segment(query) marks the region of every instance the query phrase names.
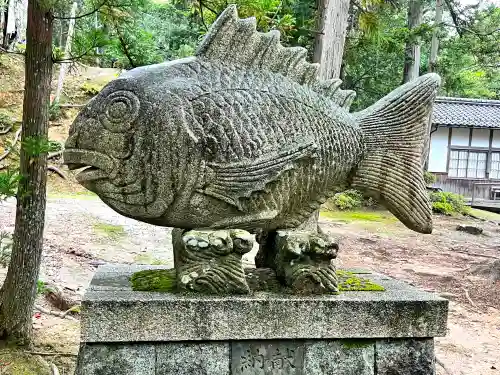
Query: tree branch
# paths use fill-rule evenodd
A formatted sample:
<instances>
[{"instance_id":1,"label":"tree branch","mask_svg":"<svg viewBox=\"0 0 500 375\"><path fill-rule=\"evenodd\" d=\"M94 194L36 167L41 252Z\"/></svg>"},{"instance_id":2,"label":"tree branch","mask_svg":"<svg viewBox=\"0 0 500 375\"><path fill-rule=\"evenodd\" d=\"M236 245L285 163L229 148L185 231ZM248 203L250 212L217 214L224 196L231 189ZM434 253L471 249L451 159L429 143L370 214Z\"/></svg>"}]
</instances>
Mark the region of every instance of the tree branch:
<instances>
[{"instance_id":1,"label":"tree branch","mask_svg":"<svg viewBox=\"0 0 500 375\"><path fill-rule=\"evenodd\" d=\"M450 0L445 0L445 2L449 10L454 23L456 29L460 37L462 37L463 32L461 28L460 21L461 21L457 13L453 7L452 5L452 1Z\"/></svg>"},{"instance_id":2,"label":"tree branch","mask_svg":"<svg viewBox=\"0 0 500 375\"><path fill-rule=\"evenodd\" d=\"M109 0L104 0L98 7L91 11L87 13L83 14L74 17L68 16L70 17L57 16L55 16L52 18L61 20L78 19L84 18L94 14L100 10L108 1Z\"/></svg>"},{"instance_id":3,"label":"tree branch","mask_svg":"<svg viewBox=\"0 0 500 375\"><path fill-rule=\"evenodd\" d=\"M120 32L117 26L115 25L116 32L121 45L122 45L123 51L129 62L132 68L136 68L137 66L133 60L127 45L124 39L123 40L123 36Z\"/></svg>"},{"instance_id":4,"label":"tree branch","mask_svg":"<svg viewBox=\"0 0 500 375\"><path fill-rule=\"evenodd\" d=\"M203 5L202 0L199 0L199 6L201 19L202 23L206 30L208 30L208 28L205 22L203 14Z\"/></svg>"},{"instance_id":5,"label":"tree branch","mask_svg":"<svg viewBox=\"0 0 500 375\"><path fill-rule=\"evenodd\" d=\"M9 125L11 126L8 126L5 128L1 130L0 131L0 135L4 135L8 133L12 130L13 126L14 125Z\"/></svg>"},{"instance_id":6,"label":"tree branch","mask_svg":"<svg viewBox=\"0 0 500 375\"><path fill-rule=\"evenodd\" d=\"M0 51L1 53L10 54L20 55L25 56L25 53L21 52L13 51L9 51L6 49L0 46Z\"/></svg>"},{"instance_id":7,"label":"tree branch","mask_svg":"<svg viewBox=\"0 0 500 375\"><path fill-rule=\"evenodd\" d=\"M1 155L0 156L0 161L6 158L10 153L13 147L14 147L18 140L20 136L22 129L21 127L16 133L14 140L11 146L12 147L7 148L7 150Z\"/></svg>"},{"instance_id":8,"label":"tree branch","mask_svg":"<svg viewBox=\"0 0 500 375\"><path fill-rule=\"evenodd\" d=\"M60 356L77 357L78 355L73 353L55 352L47 352L29 351L24 351L24 353L32 355L47 356Z\"/></svg>"},{"instance_id":9,"label":"tree branch","mask_svg":"<svg viewBox=\"0 0 500 375\"><path fill-rule=\"evenodd\" d=\"M200 4L202 4L202 6L211 12L217 17L219 16L219 13L217 12L213 9L207 6L206 3L202 3L202 0L200 0Z\"/></svg>"},{"instance_id":10,"label":"tree branch","mask_svg":"<svg viewBox=\"0 0 500 375\"><path fill-rule=\"evenodd\" d=\"M67 180L67 178L65 174L59 169L56 166L52 165L48 165L47 168L48 171L50 171L54 172L59 175L62 179Z\"/></svg>"},{"instance_id":11,"label":"tree branch","mask_svg":"<svg viewBox=\"0 0 500 375\"><path fill-rule=\"evenodd\" d=\"M43 307L38 305L34 305L35 309L41 312L46 314L55 316L63 319L66 318L70 320L76 321L80 321L79 320L67 314L72 311L70 309L64 312L59 312L46 309Z\"/></svg>"}]
</instances>

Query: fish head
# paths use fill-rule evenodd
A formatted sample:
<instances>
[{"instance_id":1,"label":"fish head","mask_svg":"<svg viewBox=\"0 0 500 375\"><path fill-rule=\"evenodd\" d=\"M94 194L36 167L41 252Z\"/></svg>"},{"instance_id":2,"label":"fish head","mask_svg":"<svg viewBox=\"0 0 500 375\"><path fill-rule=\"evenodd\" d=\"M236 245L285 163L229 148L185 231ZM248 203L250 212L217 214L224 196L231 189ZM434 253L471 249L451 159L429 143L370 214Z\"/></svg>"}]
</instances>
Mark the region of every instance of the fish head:
<instances>
[{"instance_id":1,"label":"fish head","mask_svg":"<svg viewBox=\"0 0 500 375\"><path fill-rule=\"evenodd\" d=\"M71 125L63 154L64 162L69 169L77 172L76 180L87 189L95 193L107 204L124 215L134 217L141 216L145 208L155 200L155 185L152 181L151 155L153 147L147 144L152 142L150 125L153 120L151 102L140 81L129 77L115 79L111 82L83 108Z\"/></svg>"}]
</instances>

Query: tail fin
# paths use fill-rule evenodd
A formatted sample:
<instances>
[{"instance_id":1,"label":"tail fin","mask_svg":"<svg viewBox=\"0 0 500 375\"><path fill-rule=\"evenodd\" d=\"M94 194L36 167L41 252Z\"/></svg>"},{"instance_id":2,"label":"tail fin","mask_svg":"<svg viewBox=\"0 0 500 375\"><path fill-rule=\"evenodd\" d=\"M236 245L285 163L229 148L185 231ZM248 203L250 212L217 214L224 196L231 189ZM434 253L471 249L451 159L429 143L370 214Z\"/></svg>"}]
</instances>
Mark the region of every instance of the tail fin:
<instances>
[{"instance_id":1,"label":"tail fin","mask_svg":"<svg viewBox=\"0 0 500 375\"><path fill-rule=\"evenodd\" d=\"M360 112L354 114L364 133L366 150L365 155L358 168L353 179L353 187L357 188L376 199L388 209L404 224L410 229L423 233L432 233L432 212L423 177L422 156L424 150L429 118L437 91L440 85L440 77L435 74L427 74L398 88L370 107Z\"/></svg>"}]
</instances>

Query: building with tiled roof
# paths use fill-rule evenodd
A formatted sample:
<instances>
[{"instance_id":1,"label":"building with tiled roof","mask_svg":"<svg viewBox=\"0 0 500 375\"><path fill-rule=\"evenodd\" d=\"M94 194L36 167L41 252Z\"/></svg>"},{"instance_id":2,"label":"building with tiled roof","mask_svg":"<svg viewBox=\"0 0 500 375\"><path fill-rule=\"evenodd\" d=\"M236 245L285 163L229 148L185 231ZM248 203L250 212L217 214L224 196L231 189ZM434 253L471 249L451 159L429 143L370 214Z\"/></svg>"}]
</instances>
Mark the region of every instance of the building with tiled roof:
<instances>
[{"instance_id":1,"label":"building with tiled roof","mask_svg":"<svg viewBox=\"0 0 500 375\"><path fill-rule=\"evenodd\" d=\"M474 195L487 199L493 198L495 183L500 190L500 100L491 100L443 97L438 97L435 101L433 112L431 118L432 126L428 170L438 176L436 187L440 187L444 190L459 193L466 196Z\"/></svg>"}]
</instances>

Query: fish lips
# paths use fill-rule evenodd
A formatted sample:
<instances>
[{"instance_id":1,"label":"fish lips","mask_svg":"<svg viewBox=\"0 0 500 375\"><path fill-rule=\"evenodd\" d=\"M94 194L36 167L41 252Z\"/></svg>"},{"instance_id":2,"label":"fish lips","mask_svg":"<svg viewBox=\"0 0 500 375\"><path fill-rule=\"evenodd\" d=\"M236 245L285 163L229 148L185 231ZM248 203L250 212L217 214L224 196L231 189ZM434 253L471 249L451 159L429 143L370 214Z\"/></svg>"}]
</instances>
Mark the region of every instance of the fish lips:
<instances>
[{"instance_id":1,"label":"fish lips","mask_svg":"<svg viewBox=\"0 0 500 375\"><path fill-rule=\"evenodd\" d=\"M66 149L63 153L64 164L66 164L70 170L75 170L82 169L76 176L77 181L84 186L97 180L112 178L113 172L115 169L115 163L112 158L104 154L95 151L72 149Z\"/></svg>"}]
</instances>

